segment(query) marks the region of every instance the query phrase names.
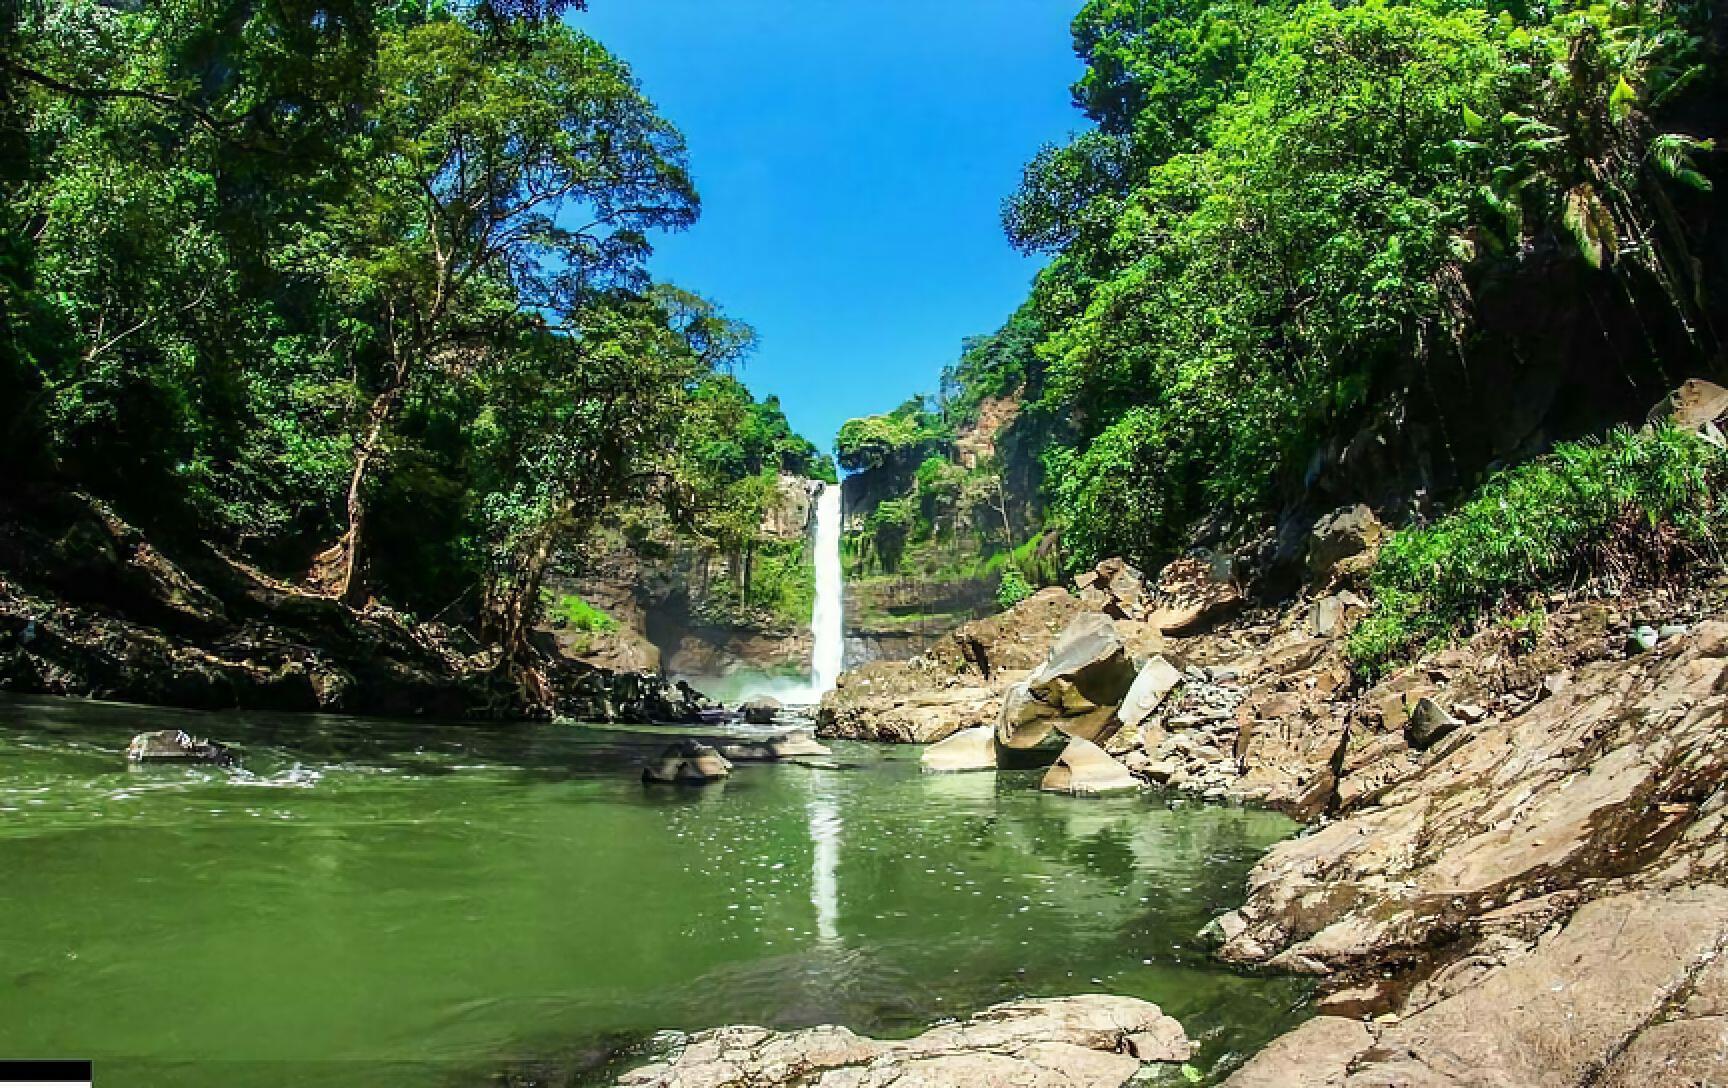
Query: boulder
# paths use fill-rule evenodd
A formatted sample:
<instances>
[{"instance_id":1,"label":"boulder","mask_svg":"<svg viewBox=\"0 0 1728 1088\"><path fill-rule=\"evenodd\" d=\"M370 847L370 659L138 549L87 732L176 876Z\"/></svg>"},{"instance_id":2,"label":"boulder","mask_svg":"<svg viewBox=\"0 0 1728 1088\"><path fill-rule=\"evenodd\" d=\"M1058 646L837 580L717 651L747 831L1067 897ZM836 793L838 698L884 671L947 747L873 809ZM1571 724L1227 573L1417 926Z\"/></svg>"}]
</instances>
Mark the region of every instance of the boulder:
<instances>
[{"instance_id":1,"label":"boulder","mask_svg":"<svg viewBox=\"0 0 1728 1088\"><path fill-rule=\"evenodd\" d=\"M617 1088L885 1088L891 1084L903 1088L1120 1088L1141 1073L1143 1061L1177 1063L1189 1059L1193 1048L1180 1024L1152 1004L1135 998L1093 994L1074 997L1017 1001L993 1006L966 1020L942 1024L912 1039L879 1042L833 1025L780 1033L757 1027L727 1027L683 1038L662 1061L626 1074L616 1082Z\"/></svg>"},{"instance_id":2,"label":"boulder","mask_svg":"<svg viewBox=\"0 0 1728 1088\"><path fill-rule=\"evenodd\" d=\"M1154 656L1143 664L1116 714L1124 730L1137 728L1158 708L1173 689L1183 681L1182 672L1164 656Z\"/></svg>"},{"instance_id":3,"label":"boulder","mask_svg":"<svg viewBox=\"0 0 1728 1088\"><path fill-rule=\"evenodd\" d=\"M1135 680L1135 669L1109 617L1100 613L1083 613L1070 622L1037 670L1006 693L998 726L998 739L1004 746L1021 749L1039 746L1054 730L1092 740L1103 740L1115 729L1115 711Z\"/></svg>"},{"instance_id":4,"label":"boulder","mask_svg":"<svg viewBox=\"0 0 1728 1088\"><path fill-rule=\"evenodd\" d=\"M719 753L727 760L733 762L768 762L832 756L832 750L819 743L810 732L803 730L794 730L763 741L720 746Z\"/></svg>"},{"instance_id":5,"label":"boulder","mask_svg":"<svg viewBox=\"0 0 1728 1088\"><path fill-rule=\"evenodd\" d=\"M985 725L960 731L926 749L921 755L921 764L926 771L939 772L954 772L997 769L998 761L995 727Z\"/></svg>"},{"instance_id":6,"label":"boulder","mask_svg":"<svg viewBox=\"0 0 1728 1088\"><path fill-rule=\"evenodd\" d=\"M1081 605L1087 609L1102 612L1116 619L1137 620L1143 619L1146 613L1146 595L1143 576L1139 570L1122 558L1114 557L1103 560L1091 571L1086 572L1077 577L1075 583Z\"/></svg>"},{"instance_id":7,"label":"boulder","mask_svg":"<svg viewBox=\"0 0 1728 1088\"><path fill-rule=\"evenodd\" d=\"M1387 535L1385 528L1365 504L1339 508L1318 521L1309 534L1307 562L1310 578L1317 582L1324 581L1344 562L1373 553Z\"/></svg>"},{"instance_id":8,"label":"boulder","mask_svg":"<svg viewBox=\"0 0 1728 1088\"><path fill-rule=\"evenodd\" d=\"M1409 718L1404 727L1405 736L1412 747L1426 749L1461 726L1462 722L1450 714L1431 698L1424 695L1416 701L1409 714Z\"/></svg>"},{"instance_id":9,"label":"boulder","mask_svg":"<svg viewBox=\"0 0 1728 1088\"><path fill-rule=\"evenodd\" d=\"M731 774L732 764L712 747L687 739L667 747L660 756L644 765L642 777L645 783L703 784L725 778Z\"/></svg>"},{"instance_id":10,"label":"boulder","mask_svg":"<svg viewBox=\"0 0 1728 1088\"><path fill-rule=\"evenodd\" d=\"M1718 384L1700 379L1691 379L1684 382L1673 392L1656 405L1648 417L1651 423L1667 422L1679 428L1696 430L1728 418L1728 390Z\"/></svg>"},{"instance_id":11,"label":"boulder","mask_svg":"<svg viewBox=\"0 0 1728 1088\"><path fill-rule=\"evenodd\" d=\"M1159 573L1153 604L1147 622L1163 634L1184 637L1200 634L1236 613L1244 603L1242 595L1229 575L1228 565L1210 562L1200 557L1188 557L1168 563Z\"/></svg>"},{"instance_id":12,"label":"boulder","mask_svg":"<svg viewBox=\"0 0 1728 1088\"><path fill-rule=\"evenodd\" d=\"M139 734L133 737L127 750L127 759L134 763L173 762L198 762L229 766L237 762L237 758L227 746L191 736L180 730L162 730Z\"/></svg>"},{"instance_id":13,"label":"boulder","mask_svg":"<svg viewBox=\"0 0 1728 1088\"><path fill-rule=\"evenodd\" d=\"M763 695L754 697L745 702L741 708L746 723L761 725L773 724L779 714L784 708L780 701L770 696Z\"/></svg>"},{"instance_id":14,"label":"boulder","mask_svg":"<svg viewBox=\"0 0 1728 1088\"><path fill-rule=\"evenodd\" d=\"M1042 790L1075 794L1095 794L1136 790L1139 784L1131 773L1096 744L1080 738L1070 740L1056 761L1047 772L1041 784Z\"/></svg>"}]
</instances>

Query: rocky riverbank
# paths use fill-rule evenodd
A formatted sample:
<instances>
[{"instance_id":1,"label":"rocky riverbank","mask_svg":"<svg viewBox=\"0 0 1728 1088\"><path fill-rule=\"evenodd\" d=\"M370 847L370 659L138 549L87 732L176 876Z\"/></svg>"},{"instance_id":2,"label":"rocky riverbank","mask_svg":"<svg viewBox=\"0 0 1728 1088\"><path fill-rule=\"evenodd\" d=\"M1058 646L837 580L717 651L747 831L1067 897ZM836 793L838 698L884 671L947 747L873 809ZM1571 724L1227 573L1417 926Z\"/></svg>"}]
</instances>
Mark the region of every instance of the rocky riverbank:
<instances>
[{"instance_id":1,"label":"rocky riverbank","mask_svg":"<svg viewBox=\"0 0 1728 1088\"><path fill-rule=\"evenodd\" d=\"M1255 605L1197 560L1145 579L1121 562L1107 562L1068 591L1048 590L997 618L964 626L919 660L851 672L819 712L824 734L926 743L973 729L930 752L962 751L942 766L988 766L1022 744L1100 747L1149 789L1281 808L1310 823L1310 833L1272 849L1252 873L1243 905L1207 927L1220 958L1247 968L1309 974L1322 980L1317 1018L1273 1044L1227 1082L1235 1088L1508 1085L1702 1085L1728 1076L1721 1026L1728 1011L1728 849L1721 844L1728 811L1728 624L1723 583L1629 594L1589 589L1548 597L1541 622L1500 623L1367 685L1351 673L1344 638L1367 608L1356 582L1380 535L1365 512L1342 511L1315 528L1311 588L1278 606Z\"/></svg>"},{"instance_id":2,"label":"rocky riverbank","mask_svg":"<svg viewBox=\"0 0 1728 1088\"><path fill-rule=\"evenodd\" d=\"M379 605L358 610L287 584L205 546L179 548L172 557L97 499L62 494L23 508L0 508L0 688L23 693L77 696L202 709L237 708L450 718L564 717L593 721L692 721L703 700L694 691L649 672L613 672L564 657L547 638L529 674L506 677L495 658L454 627L420 621Z\"/></svg>"}]
</instances>

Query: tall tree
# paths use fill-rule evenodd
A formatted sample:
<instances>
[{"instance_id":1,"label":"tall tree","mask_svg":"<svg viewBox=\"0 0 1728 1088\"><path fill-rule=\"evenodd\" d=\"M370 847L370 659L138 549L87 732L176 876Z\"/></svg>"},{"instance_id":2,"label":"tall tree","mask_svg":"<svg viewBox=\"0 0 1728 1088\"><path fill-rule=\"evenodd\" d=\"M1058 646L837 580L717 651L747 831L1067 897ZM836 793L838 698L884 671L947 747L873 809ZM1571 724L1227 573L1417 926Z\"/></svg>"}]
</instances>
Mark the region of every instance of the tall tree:
<instances>
[{"instance_id":1,"label":"tall tree","mask_svg":"<svg viewBox=\"0 0 1728 1088\"><path fill-rule=\"evenodd\" d=\"M358 426L344 506L345 532L317 561L314 579L356 604L365 597L363 558L369 485L404 399L419 383L468 364L501 327L574 313L591 293L618 285L641 286L648 229L686 227L697 215L698 201L687 173L683 140L639 91L626 68L595 41L555 21L474 23L442 18L387 36L378 63L380 90L362 137L349 147L375 181L337 206L299 241L298 264L319 273L343 307L377 330L358 357L359 377L371 400Z\"/></svg>"}]
</instances>

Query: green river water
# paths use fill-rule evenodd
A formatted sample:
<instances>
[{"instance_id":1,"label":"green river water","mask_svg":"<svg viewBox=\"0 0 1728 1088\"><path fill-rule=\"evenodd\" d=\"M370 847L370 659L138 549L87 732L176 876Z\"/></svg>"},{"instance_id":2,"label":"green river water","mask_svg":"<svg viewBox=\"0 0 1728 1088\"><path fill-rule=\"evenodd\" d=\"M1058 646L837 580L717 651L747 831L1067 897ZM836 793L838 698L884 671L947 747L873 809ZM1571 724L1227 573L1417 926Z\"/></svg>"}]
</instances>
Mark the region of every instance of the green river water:
<instances>
[{"instance_id":1,"label":"green river water","mask_svg":"<svg viewBox=\"0 0 1728 1088\"><path fill-rule=\"evenodd\" d=\"M1235 975L1208 961L1195 931L1238 899L1253 859L1295 826L1276 814L1142 798L1076 799L1039 794L1036 773L922 775L916 749L837 743L833 767L741 765L729 782L701 789L644 788L636 769L670 739L665 731L569 726L448 726L304 716L212 715L56 700L0 700L0 1058L92 1057L103 1088L318 1088L600 1083L657 1031L746 1022L785 1028L834 1021L867 1033L904 1035L1014 996L1110 991L1149 998L1183 1021L1201 1045L1195 1065L1210 1078L1304 1015L1300 982ZM245 768L127 767L122 754L132 733L173 726L242 746Z\"/></svg>"}]
</instances>

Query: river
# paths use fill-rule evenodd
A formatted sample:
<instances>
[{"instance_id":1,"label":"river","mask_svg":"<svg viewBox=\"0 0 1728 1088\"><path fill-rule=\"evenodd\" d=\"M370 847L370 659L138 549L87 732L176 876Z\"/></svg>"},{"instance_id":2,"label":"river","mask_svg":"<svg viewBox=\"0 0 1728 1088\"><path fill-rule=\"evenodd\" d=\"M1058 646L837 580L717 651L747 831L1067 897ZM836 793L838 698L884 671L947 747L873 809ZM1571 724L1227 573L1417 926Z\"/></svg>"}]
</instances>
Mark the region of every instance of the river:
<instances>
[{"instance_id":1,"label":"river","mask_svg":"<svg viewBox=\"0 0 1728 1088\"><path fill-rule=\"evenodd\" d=\"M867 1033L912 1034L934 1021L1017 996L1105 991L1148 997L1182 1020L1202 1045L1195 1063L1208 1077L1302 1017L1302 983L1232 974L1207 959L1195 931L1238 899L1252 860L1295 827L1277 814L1138 798L1082 799L1039 794L1036 773L922 775L916 749L837 743L832 767L742 765L728 782L701 789L645 788L635 771L669 737L665 731L573 726L452 726L308 716L214 715L58 700L0 699L0 1057L92 1057L99 1083L136 1088L601 1084L625 1051L659 1031L748 1022L784 1027L835 1021ZM126 766L123 748L132 733L173 726L242 746L245 770Z\"/></svg>"}]
</instances>

